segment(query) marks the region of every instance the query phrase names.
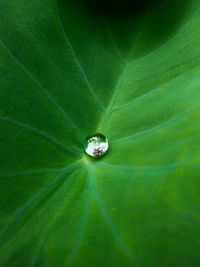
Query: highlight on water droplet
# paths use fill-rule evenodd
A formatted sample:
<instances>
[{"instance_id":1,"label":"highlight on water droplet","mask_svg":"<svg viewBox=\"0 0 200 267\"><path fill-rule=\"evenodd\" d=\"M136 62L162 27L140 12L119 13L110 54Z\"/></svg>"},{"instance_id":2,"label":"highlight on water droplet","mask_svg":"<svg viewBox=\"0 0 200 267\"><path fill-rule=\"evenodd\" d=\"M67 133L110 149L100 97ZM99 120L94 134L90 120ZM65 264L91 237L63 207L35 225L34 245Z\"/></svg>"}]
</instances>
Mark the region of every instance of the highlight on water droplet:
<instances>
[{"instance_id":1,"label":"highlight on water droplet","mask_svg":"<svg viewBox=\"0 0 200 267\"><path fill-rule=\"evenodd\" d=\"M100 157L104 155L108 150L109 145L108 140L105 136L99 133L92 135L87 137L84 141L83 147L85 152L89 155L93 157Z\"/></svg>"}]
</instances>

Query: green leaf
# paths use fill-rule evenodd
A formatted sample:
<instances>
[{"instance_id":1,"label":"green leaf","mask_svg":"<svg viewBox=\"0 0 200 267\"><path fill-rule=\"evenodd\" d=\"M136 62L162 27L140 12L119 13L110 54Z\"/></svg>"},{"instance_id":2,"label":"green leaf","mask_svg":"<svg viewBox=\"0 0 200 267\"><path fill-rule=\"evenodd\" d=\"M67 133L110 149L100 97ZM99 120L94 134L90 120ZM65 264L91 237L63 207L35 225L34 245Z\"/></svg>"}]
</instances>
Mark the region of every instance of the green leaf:
<instances>
[{"instance_id":1,"label":"green leaf","mask_svg":"<svg viewBox=\"0 0 200 267\"><path fill-rule=\"evenodd\" d=\"M199 196L200 140L200 0L161 1L155 5L150 5L142 11L124 16L113 17L89 8L83 1L45 0L1 0L0 5L0 220L0 266L81 266L153 266L200 266L200 228L200 200ZM85 155L82 148L84 137L97 132L104 134L110 141L110 152L99 160L92 160Z\"/></svg>"}]
</instances>

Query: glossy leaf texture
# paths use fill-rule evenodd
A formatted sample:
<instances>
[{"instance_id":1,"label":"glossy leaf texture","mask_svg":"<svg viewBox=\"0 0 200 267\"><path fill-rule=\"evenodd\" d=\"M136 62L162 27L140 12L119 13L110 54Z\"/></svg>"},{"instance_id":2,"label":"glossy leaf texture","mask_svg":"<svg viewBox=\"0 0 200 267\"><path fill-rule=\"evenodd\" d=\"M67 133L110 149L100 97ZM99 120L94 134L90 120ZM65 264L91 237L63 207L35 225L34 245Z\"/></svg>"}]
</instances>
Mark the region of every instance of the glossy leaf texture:
<instances>
[{"instance_id":1,"label":"glossy leaf texture","mask_svg":"<svg viewBox=\"0 0 200 267\"><path fill-rule=\"evenodd\" d=\"M142 12L112 18L104 14L95 14L82 2L58 0L0 0L0 7L0 266L64 267L123 266L183 266L200 266L200 211L200 148L200 0L170 0L150 5ZM85 137L98 132L104 134L110 142L110 151L99 160L91 159L84 154L82 146Z\"/></svg>"}]
</instances>

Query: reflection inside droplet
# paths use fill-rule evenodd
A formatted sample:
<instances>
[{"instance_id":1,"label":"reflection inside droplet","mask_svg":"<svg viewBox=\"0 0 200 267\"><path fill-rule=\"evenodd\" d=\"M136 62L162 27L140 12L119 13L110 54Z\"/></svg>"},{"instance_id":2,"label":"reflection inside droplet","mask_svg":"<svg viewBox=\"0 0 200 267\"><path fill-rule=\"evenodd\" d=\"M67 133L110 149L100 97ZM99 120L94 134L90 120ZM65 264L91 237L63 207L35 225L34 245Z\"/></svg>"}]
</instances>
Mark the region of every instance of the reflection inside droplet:
<instances>
[{"instance_id":1,"label":"reflection inside droplet","mask_svg":"<svg viewBox=\"0 0 200 267\"><path fill-rule=\"evenodd\" d=\"M84 151L89 155L93 157L100 157L106 153L108 149L109 143L108 145L108 140L104 135L97 133L99 134L97 134L90 136L87 137L84 142Z\"/></svg>"}]
</instances>

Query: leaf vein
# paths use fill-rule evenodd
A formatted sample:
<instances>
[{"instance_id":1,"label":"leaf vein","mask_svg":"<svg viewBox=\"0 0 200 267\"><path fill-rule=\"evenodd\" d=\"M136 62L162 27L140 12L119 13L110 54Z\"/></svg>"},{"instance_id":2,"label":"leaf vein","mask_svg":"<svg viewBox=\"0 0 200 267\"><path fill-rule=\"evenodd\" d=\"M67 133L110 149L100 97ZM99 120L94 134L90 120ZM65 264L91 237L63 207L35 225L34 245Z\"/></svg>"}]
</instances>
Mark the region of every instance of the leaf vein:
<instances>
[{"instance_id":1,"label":"leaf vein","mask_svg":"<svg viewBox=\"0 0 200 267\"><path fill-rule=\"evenodd\" d=\"M116 140L112 141L112 144L130 140L131 139L135 139L133 138L139 137L146 134L151 132L155 130L160 128L180 119L189 113L200 107L200 105L196 105L195 107L189 109L174 117L156 126L151 128L134 134L126 137L120 138Z\"/></svg>"},{"instance_id":2,"label":"leaf vein","mask_svg":"<svg viewBox=\"0 0 200 267\"><path fill-rule=\"evenodd\" d=\"M78 152L68 146L65 145L56 140L56 139L47 133L39 129L29 125L23 122L21 122L11 119L7 117L0 116L0 120L6 123L8 123L15 126L21 127L30 131L31 132L32 132L43 138L47 141L51 143L61 150L62 151L66 152L66 151L76 155L80 154Z\"/></svg>"},{"instance_id":3,"label":"leaf vein","mask_svg":"<svg viewBox=\"0 0 200 267\"><path fill-rule=\"evenodd\" d=\"M65 119L78 134L82 137L83 137L83 135L79 128L72 122L70 118L60 105L58 104L54 98L48 91L33 75L24 64L21 63L17 58L3 42L1 39L0 42L2 46L7 52L24 71L34 82L42 91L48 98L51 102L59 111L63 116Z\"/></svg>"},{"instance_id":4,"label":"leaf vein","mask_svg":"<svg viewBox=\"0 0 200 267\"><path fill-rule=\"evenodd\" d=\"M192 71L199 69L199 63L197 66L193 67L192 68L188 70L183 73L182 73L171 79L166 82L165 82L158 87L155 88L146 93L143 94L135 98L130 101L119 106L113 107L114 110L118 110L122 108L124 108L150 95L157 91L161 90L164 87L173 82L177 80L183 76L191 72Z\"/></svg>"},{"instance_id":5,"label":"leaf vein","mask_svg":"<svg viewBox=\"0 0 200 267\"><path fill-rule=\"evenodd\" d=\"M63 170L61 169L37 169L35 170L28 170L19 172L15 172L2 174L1 173L0 178L18 177L23 176L29 175L40 174L55 173L59 173Z\"/></svg>"},{"instance_id":6,"label":"leaf vein","mask_svg":"<svg viewBox=\"0 0 200 267\"><path fill-rule=\"evenodd\" d=\"M102 104L98 97L98 96L94 90L89 80L88 79L80 61L76 54L71 42L64 27L63 22L61 18L58 6L56 1L57 15L58 19L60 23L62 30L64 34L65 39L67 44L70 49L72 55L81 73L86 85L93 96L95 100L98 104L101 109L104 110L105 110L105 108Z\"/></svg>"},{"instance_id":7,"label":"leaf vein","mask_svg":"<svg viewBox=\"0 0 200 267\"><path fill-rule=\"evenodd\" d=\"M94 168L91 163L87 168L88 174L92 189L92 193L93 193L96 199L100 209L105 219L107 224L109 227L111 232L120 246L124 252L129 258L133 263L139 262L136 256L132 254L132 253L124 241L121 237L119 233L114 225L112 220L110 216L107 212L104 205L103 204L101 198L97 189L96 182L95 172Z\"/></svg>"}]
</instances>

